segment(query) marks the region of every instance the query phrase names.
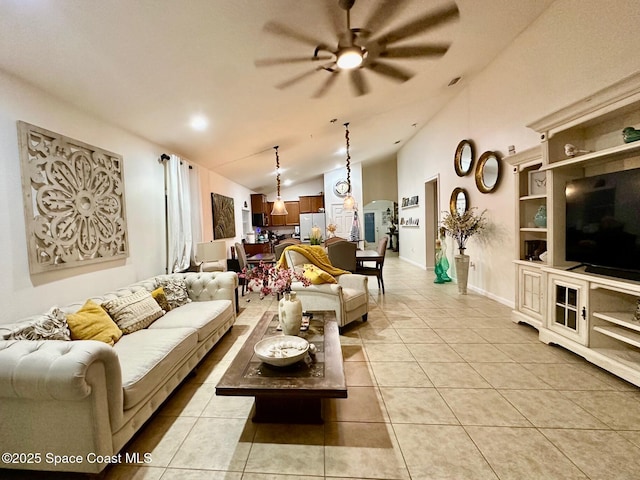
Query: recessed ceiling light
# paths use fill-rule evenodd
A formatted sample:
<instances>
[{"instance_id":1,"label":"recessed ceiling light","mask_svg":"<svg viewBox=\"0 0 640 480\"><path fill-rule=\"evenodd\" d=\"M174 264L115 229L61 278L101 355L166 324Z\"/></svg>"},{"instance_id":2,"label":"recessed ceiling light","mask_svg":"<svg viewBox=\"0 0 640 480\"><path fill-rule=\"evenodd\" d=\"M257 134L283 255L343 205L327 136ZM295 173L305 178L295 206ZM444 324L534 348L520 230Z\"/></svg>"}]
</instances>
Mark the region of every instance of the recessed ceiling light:
<instances>
[{"instance_id":1,"label":"recessed ceiling light","mask_svg":"<svg viewBox=\"0 0 640 480\"><path fill-rule=\"evenodd\" d=\"M401 140L398 140L394 142L394 144L398 144L401 143Z\"/></svg>"},{"instance_id":2,"label":"recessed ceiling light","mask_svg":"<svg viewBox=\"0 0 640 480\"><path fill-rule=\"evenodd\" d=\"M346 147L340 147L335 153L335 155L345 155L346 153Z\"/></svg>"},{"instance_id":3,"label":"recessed ceiling light","mask_svg":"<svg viewBox=\"0 0 640 480\"><path fill-rule=\"evenodd\" d=\"M455 77L449 82L448 86L452 86L459 82L461 79L461 77Z\"/></svg>"},{"instance_id":4,"label":"recessed ceiling light","mask_svg":"<svg viewBox=\"0 0 640 480\"><path fill-rule=\"evenodd\" d=\"M283 181L284 185L284 186L288 186L292 184L292 180L288 179L287 179Z\"/></svg>"},{"instance_id":5,"label":"recessed ceiling light","mask_svg":"<svg viewBox=\"0 0 640 480\"><path fill-rule=\"evenodd\" d=\"M190 125L194 130L200 131L204 131L208 126L208 120L205 116L201 115L196 115L191 118Z\"/></svg>"}]
</instances>

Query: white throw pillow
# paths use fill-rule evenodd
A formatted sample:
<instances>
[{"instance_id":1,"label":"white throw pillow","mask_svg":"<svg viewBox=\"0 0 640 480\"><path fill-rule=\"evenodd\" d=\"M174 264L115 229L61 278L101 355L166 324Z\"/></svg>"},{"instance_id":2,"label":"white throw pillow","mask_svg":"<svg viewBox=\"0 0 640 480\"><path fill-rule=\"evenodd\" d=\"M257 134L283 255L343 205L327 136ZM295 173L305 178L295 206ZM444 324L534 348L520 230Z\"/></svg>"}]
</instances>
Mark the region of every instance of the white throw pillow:
<instances>
[{"instance_id":1,"label":"white throw pillow","mask_svg":"<svg viewBox=\"0 0 640 480\"><path fill-rule=\"evenodd\" d=\"M108 313L124 334L128 334L147 327L154 321L164 315L165 311L161 309L157 302L153 298L151 293L145 290L141 290L132 294L110 300L101 305Z\"/></svg>"},{"instance_id":2,"label":"white throw pillow","mask_svg":"<svg viewBox=\"0 0 640 480\"><path fill-rule=\"evenodd\" d=\"M28 322L22 324L18 324L13 330L3 335L4 340L71 340L71 334L67 323L66 316L56 305L45 314Z\"/></svg>"}]
</instances>

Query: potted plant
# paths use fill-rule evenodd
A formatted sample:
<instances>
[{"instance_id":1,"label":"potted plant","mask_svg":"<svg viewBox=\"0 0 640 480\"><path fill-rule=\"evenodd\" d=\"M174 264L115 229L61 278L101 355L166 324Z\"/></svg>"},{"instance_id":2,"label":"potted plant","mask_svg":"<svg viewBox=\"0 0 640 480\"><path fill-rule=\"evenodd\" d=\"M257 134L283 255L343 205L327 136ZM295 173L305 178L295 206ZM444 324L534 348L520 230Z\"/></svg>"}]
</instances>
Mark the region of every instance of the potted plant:
<instances>
[{"instance_id":1,"label":"potted plant","mask_svg":"<svg viewBox=\"0 0 640 480\"><path fill-rule=\"evenodd\" d=\"M454 256L456 267L459 294L467 294L467 287L469 263L469 256L465 254L466 245L469 238L481 232L486 228L487 222L486 218L484 217L486 210L483 210L479 215L475 213L476 208L470 208L461 214L457 211L451 212L446 212L442 222L442 227L448 235L455 239L459 250L459 255Z\"/></svg>"},{"instance_id":2,"label":"potted plant","mask_svg":"<svg viewBox=\"0 0 640 480\"><path fill-rule=\"evenodd\" d=\"M310 232L309 237L311 246L312 245L321 245L322 241L322 233L320 228L316 225L314 225Z\"/></svg>"}]
</instances>

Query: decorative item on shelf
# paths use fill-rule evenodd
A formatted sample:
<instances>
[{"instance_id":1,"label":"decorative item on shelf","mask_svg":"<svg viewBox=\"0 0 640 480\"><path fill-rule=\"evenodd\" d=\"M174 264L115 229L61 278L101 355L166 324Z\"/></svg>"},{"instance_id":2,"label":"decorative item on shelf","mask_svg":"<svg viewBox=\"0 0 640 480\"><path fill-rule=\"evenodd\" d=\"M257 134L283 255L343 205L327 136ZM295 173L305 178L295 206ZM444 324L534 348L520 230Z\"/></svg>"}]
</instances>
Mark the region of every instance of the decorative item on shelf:
<instances>
[{"instance_id":1,"label":"decorative item on shelf","mask_svg":"<svg viewBox=\"0 0 640 480\"><path fill-rule=\"evenodd\" d=\"M460 253L454 257L455 261L458 286L458 292L461 294L467 294L467 289L469 262L469 256L465 254L466 244L470 237L479 233L485 229L487 222L484 216L486 210L484 210L478 215L473 212L477 209L473 207L462 214L455 212L446 212L442 222L442 227L448 235L455 239Z\"/></svg>"},{"instance_id":2,"label":"decorative item on shelf","mask_svg":"<svg viewBox=\"0 0 640 480\"><path fill-rule=\"evenodd\" d=\"M247 281L247 288L250 290L258 289L260 293L260 297L263 298L267 295L284 295L279 304L279 312L280 328L284 330L285 327L282 321L282 313L289 316L288 320L292 320L290 317L293 312L298 312L298 306L289 305L289 303L300 303L299 307L299 321L298 330L294 334L298 333L302 320L302 309L300 300L296 298L295 292L291 298L291 286L294 281L300 282L306 287L311 284L310 280L304 275L304 272L299 272L286 268L279 267L277 264L266 264L262 262L252 268L245 267L239 275Z\"/></svg>"},{"instance_id":3,"label":"decorative item on shelf","mask_svg":"<svg viewBox=\"0 0 640 480\"><path fill-rule=\"evenodd\" d=\"M343 210L348 211L352 211L356 208L355 199L352 195L351 181L350 172L350 149L349 126L348 122L344 124L345 129L346 151L346 162L347 178L348 190L344 198L343 205Z\"/></svg>"},{"instance_id":4,"label":"decorative item on shelf","mask_svg":"<svg viewBox=\"0 0 640 480\"><path fill-rule=\"evenodd\" d=\"M546 207L545 205L541 205L538 209L534 217L534 223L537 227L542 228L546 228L547 224L547 216Z\"/></svg>"},{"instance_id":5,"label":"decorative item on shelf","mask_svg":"<svg viewBox=\"0 0 640 480\"><path fill-rule=\"evenodd\" d=\"M331 238L335 237L335 233L337 229L337 226L333 223L329 223L327 226L328 237Z\"/></svg>"},{"instance_id":6,"label":"decorative item on shelf","mask_svg":"<svg viewBox=\"0 0 640 480\"><path fill-rule=\"evenodd\" d=\"M528 172L528 193L530 196L537 195L542 195L546 194L546 172L544 171L533 170L533 171Z\"/></svg>"},{"instance_id":7,"label":"decorative item on shelf","mask_svg":"<svg viewBox=\"0 0 640 480\"><path fill-rule=\"evenodd\" d=\"M276 164L277 186L277 196L273 204L271 215L287 215L288 213L284 202L280 194L280 167L278 151L279 146L274 146L276 158Z\"/></svg>"},{"instance_id":8,"label":"decorative item on shelf","mask_svg":"<svg viewBox=\"0 0 640 480\"><path fill-rule=\"evenodd\" d=\"M544 240L525 240L525 259L531 261L541 260L544 261L541 256L545 252L547 248L547 242Z\"/></svg>"},{"instance_id":9,"label":"decorative item on shelf","mask_svg":"<svg viewBox=\"0 0 640 480\"><path fill-rule=\"evenodd\" d=\"M637 302L636 308L634 314L634 318L633 318L635 322L640 322L640 299L638 299Z\"/></svg>"},{"instance_id":10,"label":"decorative item on shelf","mask_svg":"<svg viewBox=\"0 0 640 480\"><path fill-rule=\"evenodd\" d=\"M446 254L446 232L444 228L440 226L439 233L441 238L436 239L435 268L436 278L433 283L440 284L453 281L448 275L447 272L449 268L449 263Z\"/></svg>"},{"instance_id":11,"label":"decorative item on shelf","mask_svg":"<svg viewBox=\"0 0 640 480\"><path fill-rule=\"evenodd\" d=\"M309 234L310 244L313 245L321 245L322 241L322 233L320 229L317 225L314 225L311 229L310 233Z\"/></svg>"},{"instance_id":12,"label":"decorative item on shelf","mask_svg":"<svg viewBox=\"0 0 640 480\"><path fill-rule=\"evenodd\" d=\"M588 153L592 152L590 150L586 150L580 149L574 145L568 143L564 145L565 153L566 155L571 158L581 153Z\"/></svg>"},{"instance_id":13,"label":"decorative item on shelf","mask_svg":"<svg viewBox=\"0 0 640 480\"><path fill-rule=\"evenodd\" d=\"M636 129L632 127L627 127L622 130L623 139L625 143L629 143L634 142L640 140L640 130Z\"/></svg>"}]
</instances>

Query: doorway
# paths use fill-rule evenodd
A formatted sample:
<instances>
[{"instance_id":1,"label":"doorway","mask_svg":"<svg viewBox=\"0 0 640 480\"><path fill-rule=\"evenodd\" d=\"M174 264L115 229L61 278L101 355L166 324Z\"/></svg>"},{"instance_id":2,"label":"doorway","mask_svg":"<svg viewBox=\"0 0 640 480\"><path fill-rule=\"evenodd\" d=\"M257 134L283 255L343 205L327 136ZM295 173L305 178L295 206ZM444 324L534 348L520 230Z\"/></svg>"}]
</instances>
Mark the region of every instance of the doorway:
<instances>
[{"instance_id":1,"label":"doorway","mask_svg":"<svg viewBox=\"0 0 640 480\"><path fill-rule=\"evenodd\" d=\"M365 242L372 244L375 244L377 239L376 238L375 212L365 212L364 215Z\"/></svg>"},{"instance_id":2,"label":"doorway","mask_svg":"<svg viewBox=\"0 0 640 480\"><path fill-rule=\"evenodd\" d=\"M439 175L425 181L425 217L425 264L427 269L435 269L435 250L436 240L438 236L439 206Z\"/></svg>"}]
</instances>

